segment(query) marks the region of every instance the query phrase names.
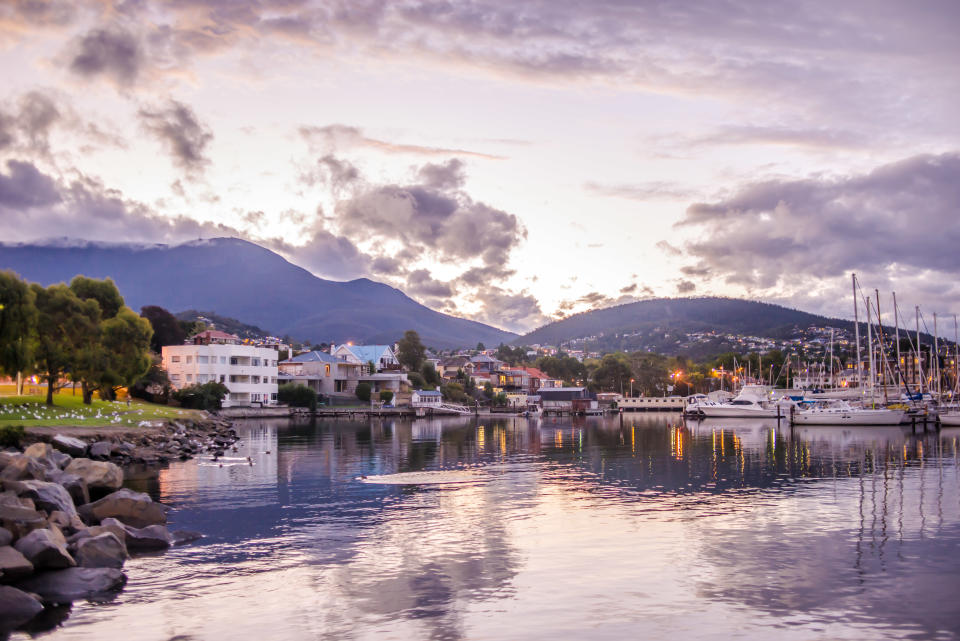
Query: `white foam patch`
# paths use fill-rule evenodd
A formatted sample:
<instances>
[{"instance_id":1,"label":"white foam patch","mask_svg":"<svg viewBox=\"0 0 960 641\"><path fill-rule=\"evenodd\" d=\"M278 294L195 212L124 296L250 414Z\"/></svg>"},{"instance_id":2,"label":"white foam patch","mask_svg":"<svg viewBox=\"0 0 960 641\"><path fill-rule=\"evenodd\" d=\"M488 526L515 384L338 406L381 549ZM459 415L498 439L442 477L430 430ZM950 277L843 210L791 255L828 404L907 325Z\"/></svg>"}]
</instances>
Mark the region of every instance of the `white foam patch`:
<instances>
[{"instance_id":1,"label":"white foam patch","mask_svg":"<svg viewBox=\"0 0 960 641\"><path fill-rule=\"evenodd\" d=\"M482 482L489 480L487 476L479 472L467 470L442 470L440 471L430 471L377 475L358 479L362 482L374 484L397 485L455 484Z\"/></svg>"}]
</instances>

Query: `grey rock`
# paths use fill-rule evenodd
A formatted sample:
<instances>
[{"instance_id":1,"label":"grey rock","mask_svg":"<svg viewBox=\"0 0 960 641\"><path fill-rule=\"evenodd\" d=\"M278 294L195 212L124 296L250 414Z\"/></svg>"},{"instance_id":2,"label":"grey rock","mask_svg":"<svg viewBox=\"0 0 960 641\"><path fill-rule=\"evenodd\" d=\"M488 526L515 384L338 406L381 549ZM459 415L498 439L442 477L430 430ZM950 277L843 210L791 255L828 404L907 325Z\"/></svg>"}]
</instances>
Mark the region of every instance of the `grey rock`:
<instances>
[{"instance_id":1,"label":"grey rock","mask_svg":"<svg viewBox=\"0 0 960 641\"><path fill-rule=\"evenodd\" d=\"M10 531L15 538L25 535L35 529L41 528L46 525L46 519L42 513L32 509L21 506L7 505L0 502L0 526Z\"/></svg>"},{"instance_id":2,"label":"grey rock","mask_svg":"<svg viewBox=\"0 0 960 641\"><path fill-rule=\"evenodd\" d=\"M72 461L73 457L65 453L55 450L52 457L58 469L62 470Z\"/></svg>"},{"instance_id":3,"label":"grey rock","mask_svg":"<svg viewBox=\"0 0 960 641\"><path fill-rule=\"evenodd\" d=\"M36 507L49 513L58 510L72 517L77 514L73 499L69 492L61 485L57 483L32 480L22 481L5 481L5 487L17 493L18 497L32 499Z\"/></svg>"},{"instance_id":4,"label":"grey rock","mask_svg":"<svg viewBox=\"0 0 960 641\"><path fill-rule=\"evenodd\" d=\"M8 632L28 622L43 610L42 603L29 594L11 586L0 586L0 632Z\"/></svg>"},{"instance_id":5,"label":"grey rock","mask_svg":"<svg viewBox=\"0 0 960 641\"><path fill-rule=\"evenodd\" d=\"M13 539L13 533L9 530L5 528L0 527L0 546L4 546L12 544Z\"/></svg>"},{"instance_id":6,"label":"grey rock","mask_svg":"<svg viewBox=\"0 0 960 641\"><path fill-rule=\"evenodd\" d=\"M75 505L82 505L90 502L90 497L88 488L85 480L76 474L71 474L63 471L59 471L48 475L48 480L57 483L63 487L71 497Z\"/></svg>"},{"instance_id":7,"label":"grey rock","mask_svg":"<svg viewBox=\"0 0 960 641\"><path fill-rule=\"evenodd\" d=\"M98 523L108 518L114 518L131 527L143 527L156 524L166 523L166 517L167 507L152 501L149 495L132 491L128 489L121 489L106 496L97 501L80 507L79 511L82 517L89 523Z\"/></svg>"},{"instance_id":8,"label":"grey rock","mask_svg":"<svg viewBox=\"0 0 960 641\"><path fill-rule=\"evenodd\" d=\"M86 442L79 439L57 434L51 441L51 445L56 449L73 457L82 457L86 455L88 446Z\"/></svg>"},{"instance_id":9,"label":"grey rock","mask_svg":"<svg viewBox=\"0 0 960 641\"><path fill-rule=\"evenodd\" d=\"M108 597L124 586L127 577L117 568L82 568L76 567L37 574L17 584L17 588L39 595L45 603L66 603L76 600Z\"/></svg>"},{"instance_id":10,"label":"grey rock","mask_svg":"<svg viewBox=\"0 0 960 641\"><path fill-rule=\"evenodd\" d=\"M40 442L31 445L25 449L23 454L28 457L32 458L36 460L45 467L48 473L59 469L54 455L57 453L50 444Z\"/></svg>"},{"instance_id":11,"label":"grey rock","mask_svg":"<svg viewBox=\"0 0 960 641\"><path fill-rule=\"evenodd\" d=\"M48 523L57 526L63 533L72 534L80 530L88 529L77 514L68 515L60 511L56 510L51 512L48 518Z\"/></svg>"},{"instance_id":12,"label":"grey rock","mask_svg":"<svg viewBox=\"0 0 960 641\"><path fill-rule=\"evenodd\" d=\"M57 569L71 567L77 564L67 550L65 541L59 532L52 529L37 529L16 541L13 547L31 562L36 569Z\"/></svg>"},{"instance_id":13,"label":"grey rock","mask_svg":"<svg viewBox=\"0 0 960 641\"><path fill-rule=\"evenodd\" d=\"M22 480L46 480L46 473L47 467L36 459L22 454L12 456L9 460L7 464L0 473L0 480L7 481L11 480L15 481Z\"/></svg>"},{"instance_id":14,"label":"grey rock","mask_svg":"<svg viewBox=\"0 0 960 641\"><path fill-rule=\"evenodd\" d=\"M101 460L108 459L111 455L113 447L112 443L108 441L99 441L90 446L89 453L90 458Z\"/></svg>"},{"instance_id":15,"label":"grey rock","mask_svg":"<svg viewBox=\"0 0 960 641\"><path fill-rule=\"evenodd\" d=\"M82 539L77 544L76 558L78 566L85 567L108 567L121 568L128 557L125 544L112 533L106 532L95 536Z\"/></svg>"},{"instance_id":16,"label":"grey rock","mask_svg":"<svg viewBox=\"0 0 960 641\"><path fill-rule=\"evenodd\" d=\"M26 577L33 573L34 566L24 555L14 548L8 545L0 547L0 582L9 583L17 581Z\"/></svg>"},{"instance_id":17,"label":"grey rock","mask_svg":"<svg viewBox=\"0 0 960 641\"><path fill-rule=\"evenodd\" d=\"M123 478L122 470L113 463L101 461L95 461L85 458L75 458L65 469L66 473L76 475L84 479L90 491L99 490L113 490L118 489L122 486Z\"/></svg>"},{"instance_id":18,"label":"grey rock","mask_svg":"<svg viewBox=\"0 0 960 641\"><path fill-rule=\"evenodd\" d=\"M105 519L102 525L106 526L118 524L124 527L127 549L140 551L165 549L171 546L175 540L164 525L153 525L142 528L136 528L124 525L115 519Z\"/></svg>"}]
</instances>

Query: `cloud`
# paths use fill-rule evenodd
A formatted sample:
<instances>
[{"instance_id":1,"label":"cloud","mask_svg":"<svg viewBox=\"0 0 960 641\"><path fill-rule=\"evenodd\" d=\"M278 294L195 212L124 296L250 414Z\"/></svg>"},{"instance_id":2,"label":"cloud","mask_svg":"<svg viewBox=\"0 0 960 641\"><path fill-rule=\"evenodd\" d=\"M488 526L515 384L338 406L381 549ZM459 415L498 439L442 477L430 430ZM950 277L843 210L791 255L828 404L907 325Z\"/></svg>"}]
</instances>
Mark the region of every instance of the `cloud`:
<instances>
[{"instance_id":1,"label":"cloud","mask_svg":"<svg viewBox=\"0 0 960 641\"><path fill-rule=\"evenodd\" d=\"M464 164L460 159L454 158L442 164L426 164L419 169L418 174L419 180L426 186L432 188L441 190L461 188L465 183Z\"/></svg>"},{"instance_id":2,"label":"cloud","mask_svg":"<svg viewBox=\"0 0 960 641\"><path fill-rule=\"evenodd\" d=\"M688 199L697 193L688 186L673 182L658 181L621 185L604 185L593 182L584 183L584 188L588 191L603 196L642 201Z\"/></svg>"},{"instance_id":3,"label":"cloud","mask_svg":"<svg viewBox=\"0 0 960 641\"><path fill-rule=\"evenodd\" d=\"M691 293L696 290L696 284L688 280L678 280L676 286L677 293L682 295Z\"/></svg>"},{"instance_id":4,"label":"cloud","mask_svg":"<svg viewBox=\"0 0 960 641\"><path fill-rule=\"evenodd\" d=\"M846 288L850 272L857 272L878 283L924 288L923 281L943 280L942 297L956 294L953 283L960 272L960 227L956 225L957 205L960 201L960 152L937 155L919 155L879 167L866 174L793 180L772 180L743 185L737 192L720 202L691 204L678 226L697 233L697 238L687 245L687 253L694 262L683 270L686 275L709 275L759 296L811 301L811 297L819 299L815 307L823 308L836 291Z\"/></svg>"},{"instance_id":5,"label":"cloud","mask_svg":"<svg viewBox=\"0 0 960 641\"><path fill-rule=\"evenodd\" d=\"M145 54L138 38L130 32L118 26L107 28L95 28L88 32L75 43L70 53L69 70L75 74L88 79L103 77L113 81L118 87L129 87L137 81L145 62Z\"/></svg>"},{"instance_id":6,"label":"cloud","mask_svg":"<svg viewBox=\"0 0 960 641\"><path fill-rule=\"evenodd\" d=\"M367 275L371 270L371 257L363 252L349 239L322 228L315 226L306 243L299 245L293 245L281 239L268 239L257 241L267 247L285 255L294 263L318 275L329 278L347 280Z\"/></svg>"},{"instance_id":7,"label":"cloud","mask_svg":"<svg viewBox=\"0 0 960 641\"><path fill-rule=\"evenodd\" d=\"M201 172L210 161L205 154L206 148L214 137L209 128L201 123L191 108L184 104L172 99L164 107L152 110L143 108L139 110L138 115L144 128L151 133L167 146L175 164L191 175Z\"/></svg>"},{"instance_id":8,"label":"cloud","mask_svg":"<svg viewBox=\"0 0 960 641\"><path fill-rule=\"evenodd\" d=\"M454 293L451 283L438 281L431 276L429 271L425 269L418 269L409 273L406 279L407 286L405 290L408 295L430 297L451 297Z\"/></svg>"},{"instance_id":9,"label":"cloud","mask_svg":"<svg viewBox=\"0 0 960 641\"><path fill-rule=\"evenodd\" d=\"M244 235L231 226L201 221L184 216L162 216L141 203L124 197L122 193L108 188L96 179L80 174L70 180L62 180L41 171L30 161L10 160L6 164L10 175L0 174L0 226L4 231L4 242L29 242L57 236L108 242L180 242L201 237Z\"/></svg>"},{"instance_id":10,"label":"cloud","mask_svg":"<svg viewBox=\"0 0 960 641\"><path fill-rule=\"evenodd\" d=\"M14 160L10 160L6 162L9 175L0 174L0 207L22 210L25 214L28 209L60 202L61 198L55 181L41 172L31 163ZM14 231L8 228L8 232Z\"/></svg>"},{"instance_id":11,"label":"cloud","mask_svg":"<svg viewBox=\"0 0 960 641\"><path fill-rule=\"evenodd\" d=\"M300 126L298 132L308 143L326 150L335 151L359 146L375 149L386 153L434 156L463 156L497 160L505 157L475 151L390 142L365 136L360 128L339 124L334 124L322 127L310 126Z\"/></svg>"},{"instance_id":12,"label":"cloud","mask_svg":"<svg viewBox=\"0 0 960 641\"><path fill-rule=\"evenodd\" d=\"M656 243L656 247L669 256L679 256L683 254L682 250L672 244L668 241L664 240L661 240Z\"/></svg>"}]
</instances>

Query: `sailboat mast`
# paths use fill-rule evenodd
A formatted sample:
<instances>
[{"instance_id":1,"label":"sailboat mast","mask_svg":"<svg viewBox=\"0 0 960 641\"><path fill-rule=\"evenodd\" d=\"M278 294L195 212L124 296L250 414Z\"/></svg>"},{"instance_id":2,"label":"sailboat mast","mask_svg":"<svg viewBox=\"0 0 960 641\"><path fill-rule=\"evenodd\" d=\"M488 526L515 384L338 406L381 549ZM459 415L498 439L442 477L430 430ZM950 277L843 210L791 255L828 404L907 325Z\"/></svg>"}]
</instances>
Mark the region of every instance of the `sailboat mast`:
<instances>
[{"instance_id":1,"label":"sailboat mast","mask_svg":"<svg viewBox=\"0 0 960 641\"><path fill-rule=\"evenodd\" d=\"M829 352L829 382L828 384L830 388L835 388L835 383L833 373L833 356L834 334L834 328L831 327L830 343Z\"/></svg>"},{"instance_id":2,"label":"sailboat mast","mask_svg":"<svg viewBox=\"0 0 960 641\"><path fill-rule=\"evenodd\" d=\"M872 306L869 297L865 299L867 319L867 342L870 384L870 393L871 407L875 406L875 382L874 357L872 335Z\"/></svg>"},{"instance_id":3,"label":"sailboat mast","mask_svg":"<svg viewBox=\"0 0 960 641\"><path fill-rule=\"evenodd\" d=\"M854 308L855 330L857 377L859 392L862 398L863 392L863 384L860 337L856 285L856 276L854 272L852 275L852 285Z\"/></svg>"},{"instance_id":4,"label":"sailboat mast","mask_svg":"<svg viewBox=\"0 0 960 641\"><path fill-rule=\"evenodd\" d=\"M885 404L889 402L887 391L887 382L886 378L887 360L885 354L885 340L881 317L879 291L875 288L876 305L878 329L879 360L878 365L879 373L880 377L883 382L883 395Z\"/></svg>"},{"instance_id":5,"label":"sailboat mast","mask_svg":"<svg viewBox=\"0 0 960 641\"><path fill-rule=\"evenodd\" d=\"M919 306L915 306L916 322L917 350L917 366L916 373L917 371L919 381L918 390L922 398L924 383L921 352L920 332L919 311Z\"/></svg>"},{"instance_id":6,"label":"sailboat mast","mask_svg":"<svg viewBox=\"0 0 960 641\"><path fill-rule=\"evenodd\" d=\"M937 314L933 312L934 334L934 349L932 371L935 378L936 386L937 400L939 400L941 391L940 383L939 360L939 346L937 332Z\"/></svg>"},{"instance_id":7,"label":"sailboat mast","mask_svg":"<svg viewBox=\"0 0 960 641\"><path fill-rule=\"evenodd\" d=\"M897 378L898 392L899 394L899 389L902 384L902 365L900 349L899 328L899 316L895 292L893 292L893 301L895 325L896 360L895 365L897 373Z\"/></svg>"}]
</instances>

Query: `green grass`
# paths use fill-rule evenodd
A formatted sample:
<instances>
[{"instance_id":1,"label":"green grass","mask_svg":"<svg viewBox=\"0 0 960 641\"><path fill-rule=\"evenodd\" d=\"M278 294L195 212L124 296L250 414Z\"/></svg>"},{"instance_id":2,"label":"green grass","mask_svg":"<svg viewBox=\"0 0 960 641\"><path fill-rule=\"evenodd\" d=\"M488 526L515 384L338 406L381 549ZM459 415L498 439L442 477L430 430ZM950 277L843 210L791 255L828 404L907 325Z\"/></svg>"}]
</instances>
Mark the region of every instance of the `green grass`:
<instances>
[{"instance_id":1,"label":"green grass","mask_svg":"<svg viewBox=\"0 0 960 641\"><path fill-rule=\"evenodd\" d=\"M106 401L94 399L90 405L83 405L81 396L61 393L54 395L54 406L46 406L44 396L0 396L0 427L18 425L26 427L33 426L81 426L100 427L114 425L129 427L139 426L142 422L196 417L199 412L162 405L151 404L134 398L128 408L126 401Z\"/></svg>"}]
</instances>

